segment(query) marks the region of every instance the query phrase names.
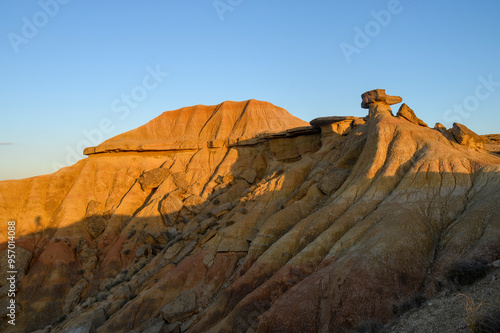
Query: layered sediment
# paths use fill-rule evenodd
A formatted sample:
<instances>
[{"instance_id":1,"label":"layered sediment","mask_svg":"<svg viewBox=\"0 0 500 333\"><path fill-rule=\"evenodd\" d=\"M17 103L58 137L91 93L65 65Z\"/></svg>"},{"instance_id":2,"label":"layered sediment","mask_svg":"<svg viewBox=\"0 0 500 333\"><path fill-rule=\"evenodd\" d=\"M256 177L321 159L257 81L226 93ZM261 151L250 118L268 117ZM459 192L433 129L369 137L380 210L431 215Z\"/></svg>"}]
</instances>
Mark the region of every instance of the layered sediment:
<instances>
[{"instance_id":1,"label":"layered sediment","mask_svg":"<svg viewBox=\"0 0 500 333\"><path fill-rule=\"evenodd\" d=\"M47 332L200 332L345 332L367 321L386 323L394 316L393 307L419 295L431 298L447 283L446 275L452 264L464 260L490 263L500 259L500 158L494 153L495 137L482 138L459 123L451 129L427 127L407 105L394 117L390 106L402 101L380 89L363 94L363 107L370 109L366 118L336 116L314 119L309 124L267 102L226 102L216 106L195 106L165 113L145 125L85 150L88 158L50 175L0 183L0 217L17 221L18 247L24 256L19 268L18 314L16 327L7 325L4 316L1 329L10 332L36 331ZM6 233L1 236L2 250L6 250ZM1 293L0 304L8 298Z\"/></svg>"}]
</instances>

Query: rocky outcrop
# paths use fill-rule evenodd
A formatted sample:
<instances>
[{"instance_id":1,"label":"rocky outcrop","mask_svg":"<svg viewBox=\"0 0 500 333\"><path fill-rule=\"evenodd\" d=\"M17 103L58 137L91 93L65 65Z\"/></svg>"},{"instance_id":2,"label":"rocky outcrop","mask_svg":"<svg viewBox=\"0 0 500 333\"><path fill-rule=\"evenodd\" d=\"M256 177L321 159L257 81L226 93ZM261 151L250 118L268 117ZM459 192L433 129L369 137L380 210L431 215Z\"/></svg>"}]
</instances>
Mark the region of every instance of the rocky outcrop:
<instances>
[{"instance_id":1,"label":"rocky outcrop","mask_svg":"<svg viewBox=\"0 0 500 333\"><path fill-rule=\"evenodd\" d=\"M480 137L485 141L485 149L489 151L489 152L498 156L500 156L500 135L498 134L490 134L488 135L484 135Z\"/></svg>"},{"instance_id":2,"label":"rocky outcrop","mask_svg":"<svg viewBox=\"0 0 500 333\"><path fill-rule=\"evenodd\" d=\"M17 221L17 246L26 250L25 275L19 277L17 326L8 326L3 318L1 330L7 332L51 331L126 332L278 332L346 332L367 321L385 323L394 316L393 307L421 295L431 298L449 283L447 276L454 263L465 260L492 263L500 259L500 207L500 159L484 149L471 149L445 137L440 131L417 125L390 113L390 105L401 101L378 90L363 95L363 103L371 110L367 118L336 117L313 120L310 126L269 103L255 101L209 107L199 106L166 113L144 126L106 141L86 159L50 175L15 181L0 182L0 218ZM0 234L1 250L6 250L6 234Z\"/></svg>"},{"instance_id":3,"label":"rocky outcrop","mask_svg":"<svg viewBox=\"0 0 500 333\"><path fill-rule=\"evenodd\" d=\"M392 112L390 106L391 105L397 104L402 102L402 98L398 96L391 96L386 94L384 89L376 89L363 93L361 97L362 99L361 107L365 109L369 109L369 116L373 116L379 113L388 113L392 115Z\"/></svg>"},{"instance_id":4,"label":"rocky outcrop","mask_svg":"<svg viewBox=\"0 0 500 333\"><path fill-rule=\"evenodd\" d=\"M322 117L314 119L309 123L315 127L319 127L323 136L327 136L333 134L344 135L348 134L351 128L359 124L364 123L364 119L363 118L348 116L332 116L328 117Z\"/></svg>"},{"instance_id":5,"label":"rocky outcrop","mask_svg":"<svg viewBox=\"0 0 500 333\"><path fill-rule=\"evenodd\" d=\"M428 127L428 125L415 115L414 111L404 103L403 103L399 109L397 115L397 116L405 119L415 124L422 126Z\"/></svg>"},{"instance_id":6,"label":"rocky outcrop","mask_svg":"<svg viewBox=\"0 0 500 333\"><path fill-rule=\"evenodd\" d=\"M484 139L468 128L464 125L458 123L454 123L452 129L451 127L450 132L459 144L469 147L474 148L483 149L485 144Z\"/></svg>"}]
</instances>

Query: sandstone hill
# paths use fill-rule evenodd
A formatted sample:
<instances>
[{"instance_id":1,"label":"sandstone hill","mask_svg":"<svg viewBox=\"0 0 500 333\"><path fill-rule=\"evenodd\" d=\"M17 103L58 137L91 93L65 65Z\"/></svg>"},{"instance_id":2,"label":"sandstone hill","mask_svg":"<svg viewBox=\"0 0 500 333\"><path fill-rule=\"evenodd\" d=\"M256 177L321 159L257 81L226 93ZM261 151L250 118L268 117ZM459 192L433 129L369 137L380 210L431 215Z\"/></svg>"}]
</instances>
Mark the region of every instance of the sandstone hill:
<instances>
[{"instance_id":1,"label":"sandstone hill","mask_svg":"<svg viewBox=\"0 0 500 333\"><path fill-rule=\"evenodd\" d=\"M0 183L0 216L3 224L14 219L17 224L17 255L18 283L16 327L7 324L6 244L7 228L2 228L0 274L0 330L7 332L254 332L346 332L367 322L388 324L399 305L413 299L431 299L450 284L449 271L459 263L480 263L487 266L500 259L500 163L497 136L479 136L460 123L448 130L439 124L431 129L404 103L394 117L390 106L403 100L380 89L362 94L362 107L369 109L367 117L334 116L315 119L308 124L272 104L252 100L245 102L225 102L217 106L194 106L164 113L145 125L84 150L89 157L50 175Z\"/></svg>"}]
</instances>

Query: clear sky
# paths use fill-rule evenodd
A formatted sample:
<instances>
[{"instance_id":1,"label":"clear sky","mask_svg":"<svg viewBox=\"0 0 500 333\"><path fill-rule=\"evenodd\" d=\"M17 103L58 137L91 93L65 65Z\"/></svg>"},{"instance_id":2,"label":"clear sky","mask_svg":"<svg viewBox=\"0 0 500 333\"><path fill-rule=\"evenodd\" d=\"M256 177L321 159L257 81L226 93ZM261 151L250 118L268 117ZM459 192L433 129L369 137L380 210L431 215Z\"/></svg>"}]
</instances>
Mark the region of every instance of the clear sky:
<instances>
[{"instance_id":1,"label":"clear sky","mask_svg":"<svg viewBox=\"0 0 500 333\"><path fill-rule=\"evenodd\" d=\"M307 121L320 116L337 115L365 116L366 111L360 108L360 93L382 87L388 94L399 95L430 126L439 121L449 128L454 121L463 123L480 134L500 133L500 2L496 0L473 1L377 0L318 0L314 1L230 0L170 0L142 1L52 0L30 1L3 0L0 4L0 115L0 179L22 178L53 172L56 167L71 164L83 157L82 148L142 125L165 111L196 104L214 105L226 100L266 100Z\"/></svg>"}]
</instances>

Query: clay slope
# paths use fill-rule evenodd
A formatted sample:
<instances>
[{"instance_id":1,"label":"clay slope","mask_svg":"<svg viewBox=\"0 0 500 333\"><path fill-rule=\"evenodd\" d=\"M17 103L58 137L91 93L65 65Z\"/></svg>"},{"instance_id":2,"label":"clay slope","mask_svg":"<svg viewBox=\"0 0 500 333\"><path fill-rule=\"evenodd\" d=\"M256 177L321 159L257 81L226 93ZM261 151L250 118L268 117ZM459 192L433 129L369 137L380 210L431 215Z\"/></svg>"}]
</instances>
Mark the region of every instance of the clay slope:
<instances>
[{"instance_id":1,"label":"clay slope","mask_svg":"<svg viewBox=\"0 0 500 333\"><path fill-rule=\"evenodd\" d=\"M428 127L404 104L395 117L388 106L402 99L386 95L382 89L363 94L363 107L370 109L367 118L331 117L316 119L308 126L285 111L263 102L224 103L216 107L195 107L161 115L147 125L113 138L88 151L90 157L52 175L17 181L0 182L0 215L3 220L16 219L21 238L17 244L23 256L18 297L19 310L16 327L3 325L7 332L25 332L46 327L45 332L345 332L366 321L385 323L393 317L393 306L422 294L431 299L447 282L446 275L451 265L462 260L490 262L500 259L500 223L498 204L500 200L500 158L481 147L485 144L460 123L450 130Z\"/></svg>"},{"instance_id":2,"label":"clay slope","mask_svg":"<svg viewBox=\"0 0 500 333\"><path fill-rule=\"evenodd\" d=\"M207 146L214 147L228 146L242 140L250 139L261 133L283 131L289 128L309 125L307 123L291 115L285 110L269 103L255 100L250 100L245 102L237 102L227 101L215 106L198 105L193 107L187 107L173 111L168 111L144 125L138 128L112 138L95 147L90 147L85 150L85 154L89 154L115 151L147 151L191 149L199 149Z\"/></svg>"}]
</instances>

